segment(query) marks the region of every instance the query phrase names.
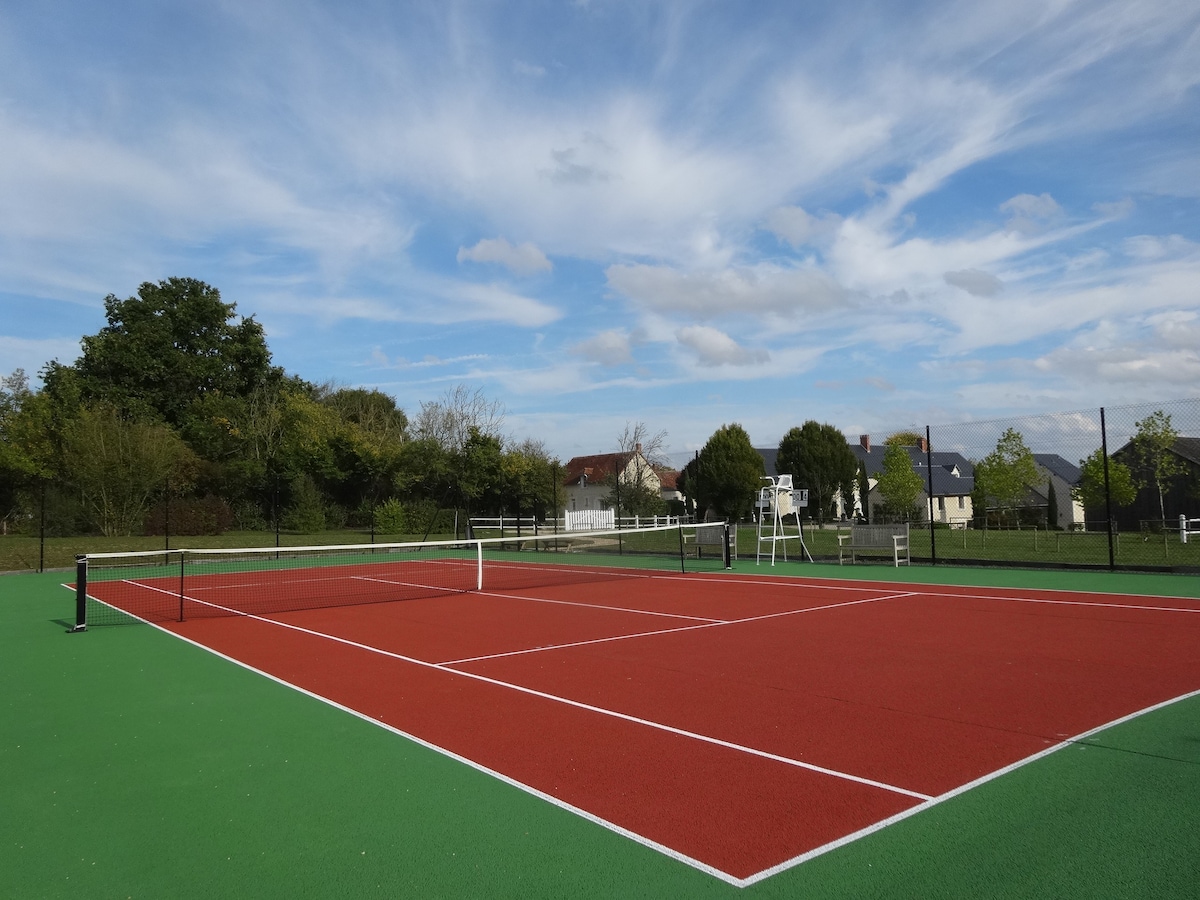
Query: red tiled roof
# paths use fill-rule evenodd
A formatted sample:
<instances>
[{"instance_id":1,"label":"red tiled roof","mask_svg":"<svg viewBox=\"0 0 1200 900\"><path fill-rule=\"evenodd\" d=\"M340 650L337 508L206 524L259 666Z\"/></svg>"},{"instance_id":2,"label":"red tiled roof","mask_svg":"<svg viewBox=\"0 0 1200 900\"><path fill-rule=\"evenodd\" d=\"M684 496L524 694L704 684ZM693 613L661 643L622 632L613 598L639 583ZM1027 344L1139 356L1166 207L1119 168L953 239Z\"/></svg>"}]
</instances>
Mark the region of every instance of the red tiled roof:
<instances>
[{"instance_id":1,"label":"red tiled roof","mask_svg":"<svg viewBox=\"0 0 1200 900\"><path fill-rule=\"evenodd\" d=\"M567 462L563 485L578 484L582 476L586 476L587 482L596 482L614 475L625 468L634 454L627 452L574 457Z\"/></svg>"}]
</instances>

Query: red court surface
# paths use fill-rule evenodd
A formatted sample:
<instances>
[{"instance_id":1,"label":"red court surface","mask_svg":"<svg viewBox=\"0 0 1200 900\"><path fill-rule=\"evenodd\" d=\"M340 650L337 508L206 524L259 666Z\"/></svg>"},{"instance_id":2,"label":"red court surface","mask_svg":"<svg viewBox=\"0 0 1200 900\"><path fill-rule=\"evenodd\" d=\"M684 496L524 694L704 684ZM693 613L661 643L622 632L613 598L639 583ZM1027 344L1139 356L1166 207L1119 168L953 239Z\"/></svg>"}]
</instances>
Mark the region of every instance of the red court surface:
<instances>
[{"instance_id":1,"label":"red court surface","mask_svg":"<svg viewBox=\"0 0 1200 900\"><path fill-rule=\"evenodd\" d=\"M469 593L251 617L195 618L162 626L219 653L427 743L737 885L751 883L862 831L945 798L947 794L1113 721L1200 689L1200 600L1000 589L778 579L714 575L649 575L503 593ZM93 584L91 594L116 605L139 585ZM214 583L204 596L211 603L235 589Z\"/></svg>"}]
</instances>

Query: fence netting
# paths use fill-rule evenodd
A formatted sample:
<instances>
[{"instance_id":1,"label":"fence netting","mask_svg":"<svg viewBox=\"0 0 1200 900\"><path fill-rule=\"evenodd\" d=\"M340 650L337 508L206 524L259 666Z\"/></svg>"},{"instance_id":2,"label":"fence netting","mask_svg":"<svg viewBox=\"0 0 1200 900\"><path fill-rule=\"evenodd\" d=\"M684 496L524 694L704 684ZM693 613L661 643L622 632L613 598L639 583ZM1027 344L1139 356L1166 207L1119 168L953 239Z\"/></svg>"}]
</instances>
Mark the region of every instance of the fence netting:
<instances>
[{"instance_id":1,"label":"fence netting","mask_svg":"<svg viewBox=\"0 0 1200 900\"><path fill-rule=\"evenodd\" d=\"M853 507L845 512L871 522L908 521L914 524L912 553L915 561L976 564L1190 570L1200 566L1200 399L898 429L859 437L852 447L861 467Z\"/></svg>"}]
</instances>

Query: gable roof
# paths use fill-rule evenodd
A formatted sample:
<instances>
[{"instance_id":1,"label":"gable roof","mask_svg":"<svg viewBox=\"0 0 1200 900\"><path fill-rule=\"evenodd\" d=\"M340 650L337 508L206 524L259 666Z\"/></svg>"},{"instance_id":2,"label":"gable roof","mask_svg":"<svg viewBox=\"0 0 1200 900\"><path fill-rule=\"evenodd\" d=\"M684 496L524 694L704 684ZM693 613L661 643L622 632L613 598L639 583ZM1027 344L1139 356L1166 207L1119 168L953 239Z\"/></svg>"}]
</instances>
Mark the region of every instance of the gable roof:
<instances>
[{"instance_id":1,"label":"gable roof","mask_svg":"<svg viewBox=\"0 0 1200 900\"><path fill-rule=\"evenodd\" d=\"M1176 453L1184 459L1197 465L1200 465L1200 438L1192 437L1178 437L1173 448Z\"/></svg>"},{"instance_id":2,"label":"gable roof","mask_svg":"<svg viewBox=\"0 0 1200 900\"><path fill-rule=\"evenodd\" d=\"M763 459L765 474L773 477L779 474L776 468L778 448L753 448L761 455Z\"/></svg>"},{"instance_id":3,"label":"gable roof","mask_svg":"<svg viewBox=\"0 0 1200 900\"><path fill-rule=\"evenodd\" d=\"M1077 485L1081 479L1082 473L1079 467L1072 464L1064 458L1057 454L1040 454L1036 453L1032 455L1037 464L1071 485Z\"/></svg>"},{"instance_id":4,"label":"gable roof","mask_svg":"<svg viewBox=\"0 0 1200 900\"><path fill-rule=\"evenodd\" d=\"M659 478L662 490L667 491L674 491L678 489L677 484L680 472L676 470L666 470L654 469Z\"/></svg>"},{"instance_id":5,"label":"gable roof","mask_svg":"<svg viewBox=\"0 0 1200 900\"><path fill-rule=\"evenodd\" d=\"M615 453L601 454L574 457L567 462L563 483L568 486L591 482L593 483L615 475L625 469L634 455L632 452L619 452Z\"/></svg>"},{"instance_id":6,"label":"gable roof","mask_svg":"<svg viewBox=\"0 0 1200 900\"><path fill-rule=\"evenodd\" d=\"M953 477L973 479L975 466L960 453L953 451L932 451L929 455L935 471L943 470ZM850 449L870 477L877 477L883 470L883 459L885 447L879 447L871 451L860 445L850 445ZM907 452L914 469L921 473L925 470L927 461L925 451L916 446L906 446L902 448ZM953 474L956 469L958 476Z\"/></svg>"},{"instance_id":7,"label":"gable roof","mask_svg":"<svg viewBox=\"0 0 1200 900\"><path fill-rule=\"evenodd\" d=\"M1172 452L1188 463L1194 466L1200 466L1200 437L1177 437L1171 449ZM1131 440L1111 455L1115 458L1129 459L1133 454L1135 441Z\"/></svg>"}]
</instances>

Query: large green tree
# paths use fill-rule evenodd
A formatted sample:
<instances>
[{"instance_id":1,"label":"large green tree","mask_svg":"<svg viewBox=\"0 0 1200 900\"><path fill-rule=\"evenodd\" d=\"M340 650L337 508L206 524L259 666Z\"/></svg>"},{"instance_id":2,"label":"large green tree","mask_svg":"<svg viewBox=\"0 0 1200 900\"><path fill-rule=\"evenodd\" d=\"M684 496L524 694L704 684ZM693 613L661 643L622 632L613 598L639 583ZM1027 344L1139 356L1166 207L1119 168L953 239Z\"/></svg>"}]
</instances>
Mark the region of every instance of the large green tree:
<instances>
[{"instance_id":1,"label":"large green tree","mask_svg":"<svg viewBox=\"0 0 1200 900\"><path fill-rule=\"evenodd\" d=\"M1024 442L1023 436L1015 429L1007 428L998 441L995 450L975 465L975 481L977 490L986 502L996 505L1002 513L1016 509L1024 503L1029 490L1040 484L1041 478L1032 453Z\"/></svg>"},{"instance_id":2,"label":"large green tree","mask_svg":"<svg viewBox=\"0 0 1200 900\"><path fill-rule=\"evenodd\" d=\"M780 474L792 474L795 488L808 490L810 507L816 510L818 521L834 517L836 499L839 494L848 500L852 497L858 468L858 463L843 434L834 426L810 420L799 427L790 429L779 443L776 468Z\"/></svg>"},{"instance_id":3,"label":"large green tree","mask_svg":"<svg viewBox=\"0 0 1200 900\"><path fill-rule=\"evenodd\" d=\"M1165 496L1170 491L1171 479L1187 470L1174 450L1179 434L1172 425L1171 416L1160 409L1134 424L1137 431L1132 441L1133 457L1139 474L1147 485L1155 489L1158 500L1160 519L1165 520Z\"/></svg>"},{"instance_id":4,"label":"large green tree","mask_svg":"<svg viewBox=\"0 0 1200 900\"><path fill-rule=\"evenodd\" d=\"M763 482L764 467L762 457L752 446L748 434L739 424L734 423L720 427L709 439L694 462L694 470L686 480L689 490L693 490L698 507L713 510L730 521L737 521L746 517L752 509L756 494Z\"/></svg>"},{"instance_id":5,"label":"large green tree","mask_svg":"<svg viewBox=\"0 0 1200 900\"><path fill-rule=\"evenodd\" d=\"M881 472L877 480L877 488L884 500L882 513L886 516L904 521L909 521L917 518L918 507L917 501L924 488L922 480L915 470L905 444L895 444L887 443L885 447Z\"/></svg>"},{"instance_id":6,"label":"large green tree","mask_svg":"<svg viewBox=\"0 0 1200 900\"><path fill-rule=\"evenodd\" d=\"M272 367L262 327L254 318L237 318L236 305L222 302L218 289L191 278L171 278L157 283L143 282L136 296L122 300L111 294L104 299L107 324L99 333L82 338L83 353L73 367L78 375L83 400L110 403L124 414L140 418L158 418L174 426L183 425L194 402L214 393L245 397L259 385L281 373Z\"/></svg>"},{"instance_id":7,"label":"large green tree","mask_svg":"<svg viewBox=\"0 0 1200 900\"><path fill-rule=\"evenodd\" d=\"M1072 488L1072 498L1084 505L1086 511L1103 513L1106 507L1105 474L1105 462L1102 448L1098 448L1085 459L1080 461L1081 475L1079 483ZM1120 460L1108 457L1108 480L1113 507L1127 506L1136 499L1137 487L1130 468Z\"/></svg>"}]
</instances>

